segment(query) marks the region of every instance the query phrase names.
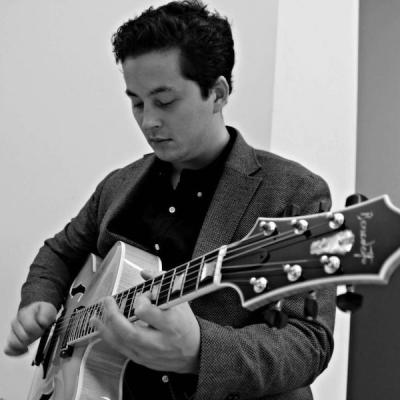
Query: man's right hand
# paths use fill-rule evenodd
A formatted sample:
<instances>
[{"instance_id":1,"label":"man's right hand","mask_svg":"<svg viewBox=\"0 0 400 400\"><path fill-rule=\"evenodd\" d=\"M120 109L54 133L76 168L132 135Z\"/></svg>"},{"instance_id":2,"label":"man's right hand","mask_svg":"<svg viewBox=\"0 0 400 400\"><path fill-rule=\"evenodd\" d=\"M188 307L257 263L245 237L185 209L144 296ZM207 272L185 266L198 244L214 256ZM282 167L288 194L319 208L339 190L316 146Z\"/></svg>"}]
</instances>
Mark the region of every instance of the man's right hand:
<instances>
[{"instance_id":1,"label":"man's right hand","mask_svg":"<svg viewBox=\"0 0 400 400\"><path fill-rule=\"evenodd\" d=\"M35 302L19 310L16 317L11 324L11 331L8 337L4 351L6 355L13 356L22 355L28 351L28 346L41 336L48 327L55 321L57 314L57 310L51 303L45 302Z\"/></svg>"}]
</instances>

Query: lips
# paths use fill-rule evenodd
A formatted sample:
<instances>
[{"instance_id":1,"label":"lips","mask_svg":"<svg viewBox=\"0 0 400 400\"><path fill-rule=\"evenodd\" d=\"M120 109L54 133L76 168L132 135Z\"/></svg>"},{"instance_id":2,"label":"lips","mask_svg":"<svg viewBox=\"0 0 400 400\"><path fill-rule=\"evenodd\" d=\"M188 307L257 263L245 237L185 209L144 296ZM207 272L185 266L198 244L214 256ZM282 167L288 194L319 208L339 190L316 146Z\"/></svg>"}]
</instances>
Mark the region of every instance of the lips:
<instances>
[{"instance_id":1,"label":"lips","mask_svg":"<svg viewBox=\"0 0 400 400\"><path fill-rule=\"evenodd\" d=\"M161 138L155 137L157 138L148 138L149 142L156 143L160 143L168 141L172 140L171 139L165 138Z\"/></svg>"}]
</instances>

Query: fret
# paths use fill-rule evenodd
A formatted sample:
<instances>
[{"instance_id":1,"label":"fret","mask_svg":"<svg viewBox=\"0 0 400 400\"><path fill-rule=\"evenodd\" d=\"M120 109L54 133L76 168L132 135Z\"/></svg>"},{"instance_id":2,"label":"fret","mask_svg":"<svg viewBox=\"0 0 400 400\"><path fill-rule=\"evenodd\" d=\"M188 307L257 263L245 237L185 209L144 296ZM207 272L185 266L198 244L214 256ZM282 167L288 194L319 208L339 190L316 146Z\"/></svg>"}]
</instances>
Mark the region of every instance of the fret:
<instances>
[{"instance_id":1,"label":"fret","mask_svg":"<svg viewBox=\"0 0 400 400\"><path fill-rule=\"evenodd\" d=\"M173 282L173 283L171 287L170 297L169 295L170 300L175 299L180 297L182 292L183 287L187 269L187 265L185 264L175 268L175 272Z\"/></svg>"},{"instance_id":2,"label":"fret","mask_svg":"<svg viewBox=\"0 0 400 400\"><path fill-rule=\"evenodd\" d=\"M79 310L77 310L73 317L73 322L72 333L71 340L75 340L76 339L77 331L79 327L79 319L80 315Z\"/></svg>"},{"instance_id":3,"label":"fret","mask_svg":"<svg viewBox=\"0 0 400 400\"><path fill-rule=\"evenodd\" d=\"M118 301L117 303L120 311L125 315L125 310L128 299L128 297L129 291L126 291L119 293L117 297L118 297Z\"/></svg>"},{"instance_id":4,"label":"fret","mask_svg":"<svg viewBox=\"0 0 400 400\"><path fill-rule=\"evenodd\" d=\"M98 309L99 307L99 303L95 303L97 304L92 305L92 317L98 318L99 320ZM94 326L92 326L91 331L91 333L95 331L96 330Z\"/></svg>"},{"instance_id":5,"label":"fret","mask_svg":"<svg viewBox=\"0 0 400 400\"><path fill-rule=\"evenodd\" d=\"M78 327L79 329L79 323L78 325L80 315L79 312L79 310L77 310L73 317L73 322L72 333L71 340L75 340L76 338L77 332Z\"/></svg>"},{"instance_id":6,"label":"fret","mask_svg":"<svg viewBox=\"0 0 400 400\"><path fill-rule=\"evenodd\" d=\"M123 292L116 294L114 298L118 306L118 308L120 308L122 304L123 298L124 298L123 296Z\"/></svg>"},{"instance_id":7,"label":"fret","mask_svg":"<svg viewBox=\"0 0 400 400\"><path fill-rule=\"evenodd\" d=\"M197 279L199 272L200 267L201 269L201 264L204 257L200 257L190 261L188 266L184 284L184 287L182 293L183 295L191 293L196 291L197 289Z\"/></svg>"},{"instance_id":8,"label":"fret","mask_svg":"<svg viewBox=\"0 0 400 400\"><path fill-rule=\"evenodd\" d=\"M155 303L157 306L161 304L163 304L160 299L160 295L162 294L163 281L166 273L164 273L160 276L161 280L160 278L159 288L157 296Z\"/></svg>"},{"instance_id":9,"label":"fret","mask_svg":"<svg viewBox=\"0 0 400 400\"><path fill-rule=\"evenodd\" d=\"M137 307L135 306L137 298L144 293L145 289L145 284L143 283L137 286L137 290L135 298L133 299L134 307L135 308Z\"/></svg>"},{"instance_id":10,"label":"fret","mask_svg":"<svg viewBox=\"0 0 400 400\"><path fill-rule=\"evenodd\" d=\"M198 290L201 279L202 269L204 264L205 258L205 256L204 255L201 259L200 265L198 270L197 272L196 285L195 289Z\"/></svg>"},{"instance_id":11,"label":"fret","mask_svg":"<svg viewBox=\"0 0 400 400\"><path fill-rule=\"evenodd\" d=\"M170 300L170 297L172 289L173 286L176 273L176 269L173 269L172 271L172 275L169 286L167 298L167 302L171 301Z\"/></svg>"},{"instance_id":12,"label":"fret","mask_svg":"<svg viewBox=\"0 0 400 400\"><path fill-rule=\"evenodd\" d=\"M81 333L83 328L85 316L84 310L79 310L79 320L77 332L76 337L76 339L79 339L81 337Z\"/></svg>"},{"instance_id":13,"label":"fret","mask_svg":"<svg viewBox=\"0 0 400 400\"><path fill-rule=\"evenodd\" d=\"M85 336L93 332L93 328L90 323L91 320L93 316L94 309L93 305L92 305L87 308L88 317L87 320L87 324L86 329L84 333Z\"/></svg>"},{"instance_id":14,"label":"fret","mask_svg":"<svg viewBox=\"0 0 400 400\"><path fill-rule=\"evenodd\" d=\"M174 273L174 270L169 270L163 274L163 280L162 280L158 298L158 304L163 304L168 302L169 291L170 291L171 280Z\"/></svg>"},{"instance_id":15,"label":"fret","mask_svg":"<svg viewBox=\"0 0 400 400\"><path fill-rule=\"evenodd\" d=\"M151 293L151 297L152 303L157 305L159 300L159 296L161 288L161 283L163 279L164 274L156 276L153 280L153 283Z\"/></svg>"},{"instance_id":16,"label":"fret","mask_svg":"<svg viewBox=\"0 0 400 400\"><path fill-rule=\"evenodd\" d=\"M185 268L182 279L182 284L180 292L180 297L182 297L185 286L185 282L187 277L188 271L190 264L190 262L188 262L185 267Z\"/></svg>"},{"instance_id":17,"label":"fret","mask_svg":"<svg viewBox=\"0 0 400 400\"><path fill-rule=\"evenodd\" d=\"M143 283L143 289L142 293L144 293L150 291L151 291L152 283L153 285L153 280L148 280Z\"/></svg>"},{"instance_id":18,"label":"fret","mask_svg":"<svg viewBox=\"0 0 400 400\"><path fill-rule=\"evenodd\" d=\"M92 317L92 306L90 306L86 308L86 318L85 329L83 333L84 336L87 336L89 333L91 326L90 322Z\"/></svg>"},{"instance_id":19,"label":"fret","mask_svg":"<svg viewBox=\"0 0 400 400\"><path fill-rule=\"evenodd\" d=\"M71 331L73 323L73 317L72 315L69 319L68 323L64 337L63 344L62 342L62 347L66 347L66 346L70 339ZM64 313L61 315L64 316Z\"/></svg>"},{"instance_id":20,"label":"fret","mask_svg":"<svg viewBox=\"0 0 400 400\"><path fill-rule=\"evenodd\" d=\"M136 296L137 286L130 290L130 293L133 289L133 293L131 297L130 298L129 303L129 308L128 312L126 316L127 318L131 318L134 314L134 308L133 308L135 296Z\"/></svg>"},{"instance_id":21,"label":"fret","mask_svg":"<svg viewBox=\"0 0 400 400\"><path fill-rule=\"evenodd\" d=\"M85 330L86 332L87 326L88 316L87 309L83 309L85 310L82 310L82 315L83 313L82 320L82 325L80 330L79 337L83 337L85 334Z\"/></svg>"},{"instance_id":22,"label":"fret","mask_svg":"<svg viewBox=\"0 0 400 400\"><path fill-rule=\"evenodd\" d=\"M126 299L124 303L123 315L128 318L129 318L129 314L132 304L132 300L131 293L132 289L129 289L126 293Z\"/></svg>"},{"instance_id":23,"label":"fret","mask_svg":"<svg viewBox=\"0 0 400 400\"><path fill-rule=\"evenodd\" d=\"M98 303L96 309L97 318L102 321L103 319L103 305L102 303Z\"/></svg>"}]
</instances>

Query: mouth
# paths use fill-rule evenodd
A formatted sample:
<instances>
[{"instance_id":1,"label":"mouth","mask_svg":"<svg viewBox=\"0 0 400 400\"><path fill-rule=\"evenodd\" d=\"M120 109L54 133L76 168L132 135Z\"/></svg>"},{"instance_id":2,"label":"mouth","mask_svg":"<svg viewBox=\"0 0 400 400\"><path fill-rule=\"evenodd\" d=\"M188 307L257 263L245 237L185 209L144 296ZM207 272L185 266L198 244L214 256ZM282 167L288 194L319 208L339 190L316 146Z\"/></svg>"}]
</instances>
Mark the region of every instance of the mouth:
<instances>
[{"instance_id":1,"label":"mouth","mask_svg":"<svg viewBox=\"0 0 400 400\"><path fill-rule=\"evenodd\" d=\"M151 143L161 143L166 142L171 140L172 139L162 138L148 138L148 141Z\"/></svg>"}]
</instances>

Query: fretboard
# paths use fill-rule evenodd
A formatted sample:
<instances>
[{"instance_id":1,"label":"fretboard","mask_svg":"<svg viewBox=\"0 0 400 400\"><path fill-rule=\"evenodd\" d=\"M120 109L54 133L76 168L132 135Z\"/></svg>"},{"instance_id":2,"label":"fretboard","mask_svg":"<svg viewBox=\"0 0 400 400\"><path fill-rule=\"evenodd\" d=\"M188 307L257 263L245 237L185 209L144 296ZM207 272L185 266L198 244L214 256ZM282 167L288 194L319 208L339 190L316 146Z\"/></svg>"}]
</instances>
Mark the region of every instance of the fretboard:
<instances>
[{"instance_id":1,"label":"fretboard","mask_svg":"<svg viewBox=\"0 0 400 400\"><path fill-rule=\"evenodd\" d=\"M144 293L149 292L151 301L155 305L166 309L173 302L176 304L186 301L189 297L194 299L199 294L205 292L201 289L212 286L216 270L217 261L220 248L204 256L194 259L153 278L113 296L122 314L130 321L135 321L135 303L137 298ZM81 339L95 334L95 329L90 323L91 317L103 318L103 304L100 302L81 309L76 309L71 316L68 322L63 342L64 346L72 344Z\"/></svg>"}]
</instances>

